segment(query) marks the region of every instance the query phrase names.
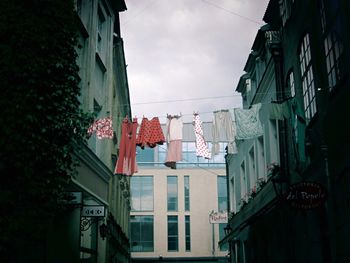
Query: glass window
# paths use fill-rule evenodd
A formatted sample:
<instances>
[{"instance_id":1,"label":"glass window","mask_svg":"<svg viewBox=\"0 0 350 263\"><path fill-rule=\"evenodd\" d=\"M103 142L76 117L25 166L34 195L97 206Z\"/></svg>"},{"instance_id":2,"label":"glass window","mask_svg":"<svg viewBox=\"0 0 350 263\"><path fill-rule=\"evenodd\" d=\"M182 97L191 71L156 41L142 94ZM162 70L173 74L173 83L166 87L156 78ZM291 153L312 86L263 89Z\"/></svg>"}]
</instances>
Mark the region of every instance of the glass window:
<instances>
[{"instance_id":1,"label":"glass window","mask_svg":"<svg viewBox=\"0 0 350 263\"><path fill-rule=\"evenodd\" d=\"M227 187L226 176L218 176L217 179L217 183L218 201L218 211L228 210L227 209Z\"/></svg>"},{"instance_id":2,"label":"glass window","mask_svg":"<svg viewBox=\"0 0 350 263\"><path fill-rule=\"evenodd\" d=\"M131 216L130 218L131 236L131 251L134 252L150 252L154 251L153 224L153 216Z\"/></svg>"},{"instance_id":3,"label":"glass window","mask_svg":"<svg viewBox=\"0 0 350 263\"><path fill-rule=\"evenodd\" d=\"M178 217L176 216L168 216L168 251L178 251Z\"/></svg>"},{"instance_id":4,"label":"glass window","mask_svg":"<svg viewBox=\"0 0 350 263\"><path fill-rule=\"evenodd\" d=\"M145 147L143 150L139 147L137 147L136 159L138 164L142 166L153 166L155 161L154 159L155 153L155 149L153 148L149 148Z\"/></svg>"},{"instance_id":5,"label":"glass window","mask_svg":"<svg viewBox=\"0 0 350 263\"><path fill-rule=\"evenodd\" d=\"M152 211L153 209L153 176L134 176L130 178L131 196L131 201L132 211Z\"/></svg>"},{"instance_id":6,"label":"glass window","mask_svg":"<svg viewBox=\"0 0 350 263\"><path fill-rule=\"evenodd\" d=\"M96 51L100 53L101 54L104 48L103 43L104 39L105 23L106 19L104 15L102 10L101 9L99 5L98 10L98 16L97 33L97 40Z\"/></svg>"},{"instance_id":7,"label":"glass window","mask_svg":"<svg viewBox=\"0 0 350 263\"><path fill-rule=\"evenodd\" d=\"M316 107L316 98L313 72L311 60L311 52L309 34L306 34L301 44L299 57L300 61L301 76L303 92L304 102L305 115L307 120L310 120L315 114L317 110Z\"/></svg>"},{"instance_id":8,"label":"glass window","mask_svg":"<svg viewBox=\"0 0 350 263\"><path fill-rule=\"evenodd\" d=\"M177 176L168 176L167 179L167 203L168 211L177 211L178 209L178 195Z\"/></svg>"},{"instance_id":9,"label":"glass window","mask_svg":"<svg viewBox=\"0 0 350 263\"><path fill-rule=\"evenodd\" d=\"M288 75L287 82L288 87L290 92L290 96L293 97L295 97L295 92L294 77L293 71L290 71Z\"/></svg>"},{"instance_id":10,"label":"glass window","mask_svg":"<svg viewBox=\"0 0 350 263\"><path fill-rule=\"evenodd\" d=\"M190 209L190 187L189 176L184 176L184 193L185 207L185 211L189 211Z\"/></svg>"},{"instance_id":11,"label":"glass window","mask_svg":"<svg viewBox=\"0 0 350 263\"><path fill-rule=\"evenodd\" d=\"M343 42L341 36L342 27L341 25L339 13L339 5L338 1L330 1L334 3L326 7L323 0L320 3L320 11L322 28L324 39L324 48L326 64L327 75L329 88L331 90L337 85L342 77L343 73L342 55L343 53Z\"/></svg>"},{"instance_id":12,"label":"glass window","mask_svg":"<svg viewBox=\"0 0 350 263\"><path fill-rule=\"evenodd\" d=\"M191 242L190 225L190 217L191 216L187 215L185 217L185 251L190 251L191 249Z\"/></svg>"}]
</instances>

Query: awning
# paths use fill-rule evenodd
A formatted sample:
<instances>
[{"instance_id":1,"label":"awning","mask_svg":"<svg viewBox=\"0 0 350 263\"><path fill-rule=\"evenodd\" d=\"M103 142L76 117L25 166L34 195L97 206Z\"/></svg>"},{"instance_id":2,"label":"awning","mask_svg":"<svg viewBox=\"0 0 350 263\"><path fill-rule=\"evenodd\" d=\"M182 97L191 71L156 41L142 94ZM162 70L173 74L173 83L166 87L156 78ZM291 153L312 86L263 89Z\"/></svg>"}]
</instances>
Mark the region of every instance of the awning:
<instances>
[{"instance_id":1,"label":"awning","mask_svg":"<svg viewBox=\"0 0 350 263\"><path fill-rule=\"evenodd\" d=\"M254 199L250 201L236 214L232 218L229 222L232 229L232 231L228 234L218 243L220 247L224 245L228 242L237 239L240 232L246 227L250 225L260 216L264 215L276 206L280 202L274 190L272 182L268 181L264 187L258 192Z\"/></svg>"}]
</instances>

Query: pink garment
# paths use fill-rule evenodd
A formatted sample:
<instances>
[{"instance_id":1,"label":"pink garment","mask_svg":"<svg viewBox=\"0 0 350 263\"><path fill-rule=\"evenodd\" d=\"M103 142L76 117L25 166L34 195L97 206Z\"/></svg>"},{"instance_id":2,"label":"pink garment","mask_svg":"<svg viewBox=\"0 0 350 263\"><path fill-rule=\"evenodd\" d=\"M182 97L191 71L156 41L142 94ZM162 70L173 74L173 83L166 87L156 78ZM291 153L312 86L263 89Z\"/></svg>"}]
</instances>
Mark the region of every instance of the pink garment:
<instances>
[{"instance_id":1,"label":"pink garment","mask_svg":"<svg viewBox=\"0 0 350 263\"><path fill-rule=\"evenodd\" d=\"M122 124L122 129L120 143L119 154L117 164L116 163L114 174L122 174L127 176L131 176L136 173L138 169L136 161L136 133L138 125L136 117L131 123L126 117Z\"/></svg>"},{"instance_id":2,"label":"pink garment","mask_svg":"<svg viewBox=\"0 0 350 263\"><path fill-rule=\"evenodd\" d=\"M204 137L203 133L202 124L200 117L198 114L194 114L194 123L193 121L194 126L194 130L196 138L196 155L199 156L209 159L211 158L211 153L209 152L208 145L205 140Z\"/></svg>"},{"instance_id":3,"label":"pink garment","mask_svg":"<svg viewBox=\"0 0 350 263\"><path fill-rule=\"evenodd\" d=\"M164 164L164 165L173 169L176 169L176 162L181 161L182 159L182 122L181 117L175 117L168 115L167 126L167 153L166 160Z\"/></svg>"},{"instance_id":4,"label":"pink garment","mask_svg":"<svg viewBox=\"0 0 350 263\"><path fill-rule=\"evenodd\" d=\"M88 128L88 134L91 135L95 132L96 132L97 138L100 139L107 138L112 139L113 137L112 119L111 117L108 117L104 118L95 120L93 124Z\"/></svg>"},{"instance_id":5,"label":"pink garment","mask_svg":"<svg viewBox=\"0 0 350 263\"><path fill-rule=\"evenodd\" d=\"M167 145L167 151L166 162L177 162L182 160L182 140L172 140L174 141L170 141Z\"/></svg>"}]
</instances>

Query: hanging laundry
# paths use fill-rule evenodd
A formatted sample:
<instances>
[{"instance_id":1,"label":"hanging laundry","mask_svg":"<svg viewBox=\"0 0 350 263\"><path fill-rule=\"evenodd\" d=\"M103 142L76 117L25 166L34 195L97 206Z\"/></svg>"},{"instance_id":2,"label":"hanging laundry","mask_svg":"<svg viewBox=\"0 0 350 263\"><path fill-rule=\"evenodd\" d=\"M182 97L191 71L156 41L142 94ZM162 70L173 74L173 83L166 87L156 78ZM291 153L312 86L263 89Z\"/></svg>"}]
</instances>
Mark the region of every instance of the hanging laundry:
<instances>
[{"instance_id":1,"label":"hanging laundry","mask_svg":"<svg viewBox=\"0 0 350 263\"><path fill-rule=\"evenodd\" d=\"M148 118L143 117L141 124L136 141L136 145L141 147L143 150L147 145L147 147L154 148L157 144L161 145L165 142L165 138L162 130L160 124L159 119L158 117L154 117L150 120L146 119Z\"/></svg>"},{"instance_id":2,"label":"hanging laundry","mask_svg":"<svg viewBox=\"0 0 350 263\"><path fill-rule=\"evenodd\" d=\"M113 136L112 119L111 117L105 117L107 118L98 119L93 122L88 129L88 131L87 131L90 136L95 132L98 139L109 138L107 139L111 139L115 136Z\"/></svg>"},{"instance_id":3,"label":"hanging laundry","mask_svg":"<svg viewBox=\"0 0 350 263\"><path fill-rule=\"evenodd\" d=\"M227 141L228 143L227 148L228 146L228 153L233 154L237 153L237 149L235 141L235 131L231 115L229 111L227 110L221 110L219 111L214 111L214 115L212 133L212 141L213 139L212 146L212 155L216 155L219 154L220 148L219 141ZM221 135L223 134L224 136Z\"/></svg>"},{"instance_id":4,"label":"hanging laundry","mask_svg":"<svg viewBox=\"0 0 350 263\"><path fill-rule=\"evenodd\" d=\"M196 155L204 158L209 159L211 158L211 154L209 151L207 142L205 140L203 131L202 126L202 122L198 113L194 113L194 118L193 122L195 135L196 139Z\"/></svg>"},{"instance_id":5,"label":"hanging laundry","mask_svg":"<svg viewBox=\"0 0 350 263\"><path fill-rule=\"evenodd\" d=\"M271 119L280 120L289 119L290 117L290 107L288 101L285 101L281 103L275 102L271 102L271 104L269 106L269 118Z\"/></svg>"},{"instance_id":6,"label":"hanging laundry","mask_svg":"<svg viewBox=\"0 0 350 263\"><path fill-rule=\"evenodd\" d=\"M183 122L181 116L174 116L168 115L167 117L166 130L167 136L166 134L167 144L167 152L166 159L164 165L171 168L172 169L176 169L176 162L178 162L182 160L182 150L183 126Z\"/></svg>"},{"instance_id":7,"label":"hanging laundry","mask_svg":"<svg viewBox=\"0 0 350 263\"><path fill-rule=\"evenodd\" d=\"M131 123L128 118L124 118L122 124L122 128L120 144L118 160L117 161L114 172L116 174L120 174L128 176L132 176L133 174L137 172L136 153L136 133L138 125L136 117Z\"/></svg>"},{"instance_id":8,"label":"hanging laundry","mask_svg":"<svg viewBox=\"0 0 350 263\"><path fill-rule=\"evenodd\" d=\"M259 104L252 105L250 109L234 109L235 118L236 124L236 129L237 133L235 138L239 140L252 139L263 135L263 129L260 120L259 116L259 112L261 107L261 103L257 103Z\"/></svg>"}]
</instances>

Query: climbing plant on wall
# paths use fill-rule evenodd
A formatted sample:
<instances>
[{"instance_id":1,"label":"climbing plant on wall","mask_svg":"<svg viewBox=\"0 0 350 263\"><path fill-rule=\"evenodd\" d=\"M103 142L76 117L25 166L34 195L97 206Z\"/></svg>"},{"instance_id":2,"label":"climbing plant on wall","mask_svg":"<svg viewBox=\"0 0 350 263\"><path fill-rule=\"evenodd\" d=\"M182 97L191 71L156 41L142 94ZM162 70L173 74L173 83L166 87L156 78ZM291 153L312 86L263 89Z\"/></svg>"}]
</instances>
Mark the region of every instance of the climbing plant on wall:
<instances>
[{"instance_id":1,"label":"climbing plant on wall","mask_svg":"<svg viewBox=\"0 0 350 263\"><path fill-rule=\"evenodd\" d=\"M51 219L60 209L58 200L74 173L77 162L73 154L86 139L87 125L92 119L80 109L80 103L78 98L80 94L78 68L76 61L76 29L74 19L73 0L2 0L0 4L0 91L0 172L1 176L0 191L0 254L11 251L15 253L16 245L42 239Z\"/></svg>"}]
</instances>

